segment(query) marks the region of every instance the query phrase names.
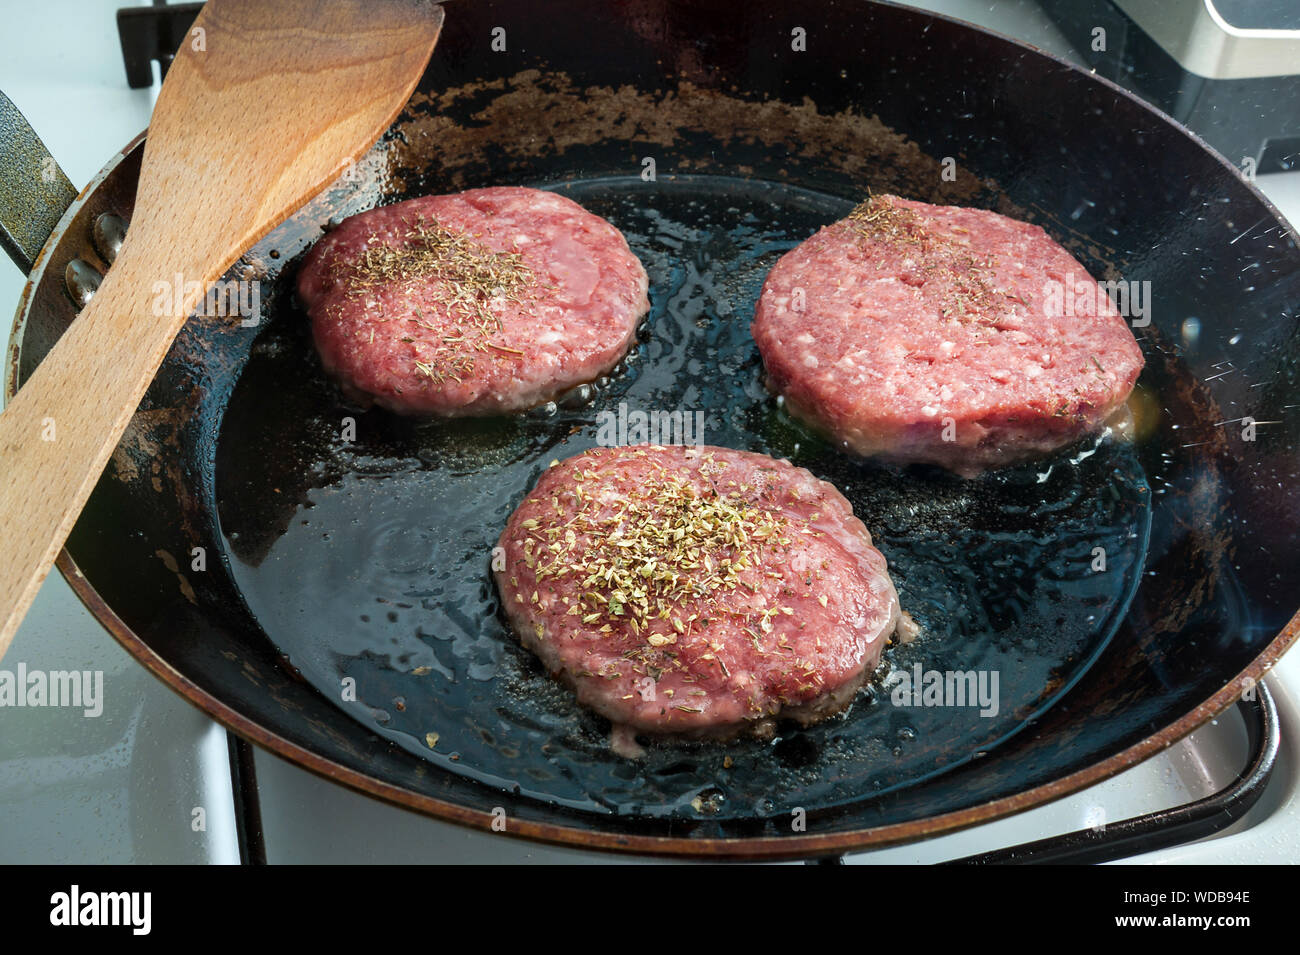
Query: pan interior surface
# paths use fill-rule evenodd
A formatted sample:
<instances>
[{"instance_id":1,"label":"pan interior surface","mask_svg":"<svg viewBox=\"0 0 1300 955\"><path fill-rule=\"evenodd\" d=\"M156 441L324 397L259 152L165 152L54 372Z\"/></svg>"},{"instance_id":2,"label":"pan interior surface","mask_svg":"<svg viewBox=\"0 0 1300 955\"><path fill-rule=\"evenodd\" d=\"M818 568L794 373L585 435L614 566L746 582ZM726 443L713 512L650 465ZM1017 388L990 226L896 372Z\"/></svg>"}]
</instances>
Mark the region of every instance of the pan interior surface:
<instances>
[{"instance_id":1,"label":"pan interior surface","mask_svg":"<svg viewBox=\"0 0 1300 955\"><path fill-rule=\"evenodd\" d=\"M423 422L347 405L314 356L309 321L293 299L294 263L288 263L264 309L264 326L226 409L216 459L217 504L229 566L250 613L304 680L366 726L443 769L519 795L584 811L659 817L748 817L851 802L906 786L980 756L1025 726L1071 686L1114 634L1135 588L1147 541L1151 495L1143 465L1132 443L1107 436L1087 440L1045 461L967 481L927 468L894 469L857 461L794 422L763 386L761 362L748 328L764 277L778 256L853 207L851 199L763 181L695 175L654 183L636 177L575 179L553 186L621 229L650 275L652 309L633 352L610 376L530 413L506 418ZM630 761L610 751L608 723L584 710L517 642L503 621L489 569L492 549L509 515L550 462L595 446L622 420L653 412L676 413L686 429L667 439L756 451L789 459L840 488L888 559L903 604L923 629L916 642L890 647L876 680L844 714L810 728L782 727L774 740L723 744L651 740L644 758ZM891 689L918 665L923 671L974 672L981 692L959 706L925 706Z\"/></svg>"}]
</instances>

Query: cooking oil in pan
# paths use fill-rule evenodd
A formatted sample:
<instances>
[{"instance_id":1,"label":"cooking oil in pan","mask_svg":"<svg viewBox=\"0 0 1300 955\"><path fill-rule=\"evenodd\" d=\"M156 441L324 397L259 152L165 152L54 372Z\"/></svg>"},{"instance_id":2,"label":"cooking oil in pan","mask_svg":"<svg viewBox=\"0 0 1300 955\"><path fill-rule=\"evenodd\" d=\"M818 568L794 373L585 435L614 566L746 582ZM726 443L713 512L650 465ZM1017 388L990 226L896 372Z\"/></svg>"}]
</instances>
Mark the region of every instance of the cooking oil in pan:
<instances>
[{"instance_id":1,"label":"cooking oil in pan","mask_svg":"<svg viewBox=\"0 0 1300 955\"><path fill-rule=\"evenodd\" d=\"M292 270L287 271L224 419L216 466L219 513L232 572L252 615L305 679L354 717L424 759L502 789L581 810L690 818L768 817L788 820L792 805L834 806L908 786L980 755L1025 726L1072 685L1113 635L1136 586L1146 543L1151 493L1132 444L1093 438L1049 460L965 481L935 470L887 468L851 459L793 421L765 389L749 325L764 276L781 254L852 207L852 200L744 180L700 179L594 179L556 188L621 228L650 274L652 309L635 349L611 375L557 402L518 417L475 421L419 422L347 406L318 366L305 317L291 300ZM718 744L651 742L643 759L627 760L610 751L608 723L582 709L518 644L501 617L490 573L491 551L510 513L549 464L596 445L600 414L620 409L703 414L703 442L787 457L841 488L884 552L905 607L923 628L915 642L890 647L878 677L842 715L812 728L781 727L775 739ZM975 698L961 706L929 705L907 687L931 674L974 674Z\"/></svg>"}]
</instances>

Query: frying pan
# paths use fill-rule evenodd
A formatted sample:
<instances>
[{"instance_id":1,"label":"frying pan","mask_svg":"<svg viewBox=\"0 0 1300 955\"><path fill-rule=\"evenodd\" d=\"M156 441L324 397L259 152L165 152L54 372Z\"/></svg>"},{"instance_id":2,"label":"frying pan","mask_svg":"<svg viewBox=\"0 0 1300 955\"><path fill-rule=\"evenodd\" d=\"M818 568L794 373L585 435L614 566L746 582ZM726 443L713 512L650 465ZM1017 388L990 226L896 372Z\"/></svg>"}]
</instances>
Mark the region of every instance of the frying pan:
<instances>
[{"instance_id":1,"label":"frying pan","mask_svg":"<svg viewBox=\"0 0 1300 955\"><path fill-rule=\"evenodd\" d=\"M1296 637L1300 566L1290 559L1300 527L1296 365L1300 259L1290 227L1236 170L1184 129L1116 87L1024 45L943 17L877 4L557 3L478 2L453 6L429 70L406 111L364 160L250 252L226 277L260 291L251 315L196 314L176 342L63 551L58 565L90 610L153 673L238 734L336 782L441 818L545 841L652 853L751 858L823 854L927 836L1022 810L1103 780L1166 747L1247 693ZM842 716L807 730L783 726L773 741L653 745L641 761L613 756L600 720L580 710L515 643L499 616L488 567L500 525L548 463L595 444L597 415L619 409L703 412L706 442L785 455L842 488L875 536L924 635L887 651L886 671ZM1150 282L1150 323L1134 328L1146 355L1131 434L1090 439L1044 462L965 481L925 468L888 468L849 459L792 421L766 391L747 325L765 272L778 256L870 192L984 207L1040 224L1101 279ZM333 219L410 196L493 184L521 184L560 190L621 227L650 272L652 311L634 353L609 376L559 402L514 419L418 423L347 405L317 364L292 285L298 261ZM67 286L87 291L112 254L104 213L130 220L143 136L125 148L68 208L34 263L18 314L6 389L12 394L77 313ZM890 681L915 668L999 675L998 712L894 704ZM51 201L18 195L3 214L10 223Z\"/></svg>"}]
</instances>

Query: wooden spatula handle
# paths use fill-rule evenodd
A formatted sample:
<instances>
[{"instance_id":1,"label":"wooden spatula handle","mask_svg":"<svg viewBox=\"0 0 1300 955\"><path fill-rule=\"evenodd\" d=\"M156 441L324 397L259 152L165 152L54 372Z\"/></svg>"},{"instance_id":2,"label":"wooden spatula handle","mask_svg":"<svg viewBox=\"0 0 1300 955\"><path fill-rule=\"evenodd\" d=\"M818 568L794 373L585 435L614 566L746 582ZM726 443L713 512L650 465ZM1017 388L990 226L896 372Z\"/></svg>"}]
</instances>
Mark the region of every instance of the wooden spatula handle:
<instances>
[{"instance_id":1,"label":"wooden spatula handle","mask_svg":"<svg viewBox=\"0 0 1300 955\"><path fill-rule=\"evenodd\" d=\"M0 416L0 614L0 656L4 653L92 489L185 318L153 314L153 285L164 272L151 263L145 276L135 265L144 258L123 254L110 271L92 300Z\"/></svg>"}]
</instances>

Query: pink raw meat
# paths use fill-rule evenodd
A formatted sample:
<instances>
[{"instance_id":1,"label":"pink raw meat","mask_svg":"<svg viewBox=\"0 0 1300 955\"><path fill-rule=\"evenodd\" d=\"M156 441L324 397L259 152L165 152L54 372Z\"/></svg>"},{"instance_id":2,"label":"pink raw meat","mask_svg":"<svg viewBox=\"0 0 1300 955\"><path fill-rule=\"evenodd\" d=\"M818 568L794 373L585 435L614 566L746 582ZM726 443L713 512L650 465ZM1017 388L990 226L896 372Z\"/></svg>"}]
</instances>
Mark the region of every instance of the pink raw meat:
<instances>
[{"instance_id":1,"label":"pink raw meat","mask_svg":"<svg viewBox=\"0 0 1300 955\"><path fill-rule=\"evenodd\" d=\"M507 615L523 644L535 652L551 672L576 689L578 699L626 731L714 738L770 734L777 717L813 723L841 710L874 671L889 637L904 619L883 557L846 500L834 487L784 460L728 449L650 446L594 449L550 467L511 517L500 538L506 561L495 576Z\"/></svg>"},{"instance_id":2,"label":"pink raw meat","mask_svg":"<svg viewBox=\"0 0 1300 955\"><path fill-rule=\"evenodd\" d=\"M752 327L772 389L784 396L788 409L857 454L934 463L966 475L1053 451L1095 430L1126 401L1144 364L1140 349L1124 318L1083 267L1040 228L985 210L932 205L882 195L861 206L854 215L826 227L781 258L766 279Z\"/></svg>"},{"instance_id":3,"label":"pink raw meat","mask_svg":"<svg viewBox=\"0 0 1300 955\"><path fill-rule=\"evenodd\" d=\"M648 310L646 273L617 228L561 195L522 187L498 187L414 199L350 217L318 242L299 271L298 292L312 319L313 335L324 366L351 397L407 415L480 416L525 410L605 373L619 361L633 341L638 321ZM466 261L483 270L513 270L518 284L504 290L483 279L472 285L443 272L445 258L428 255L376 274L365 265L366 257L388 249L409 254L432 244L429 236L454 240Z\"/></svg>"}]
</instances>

